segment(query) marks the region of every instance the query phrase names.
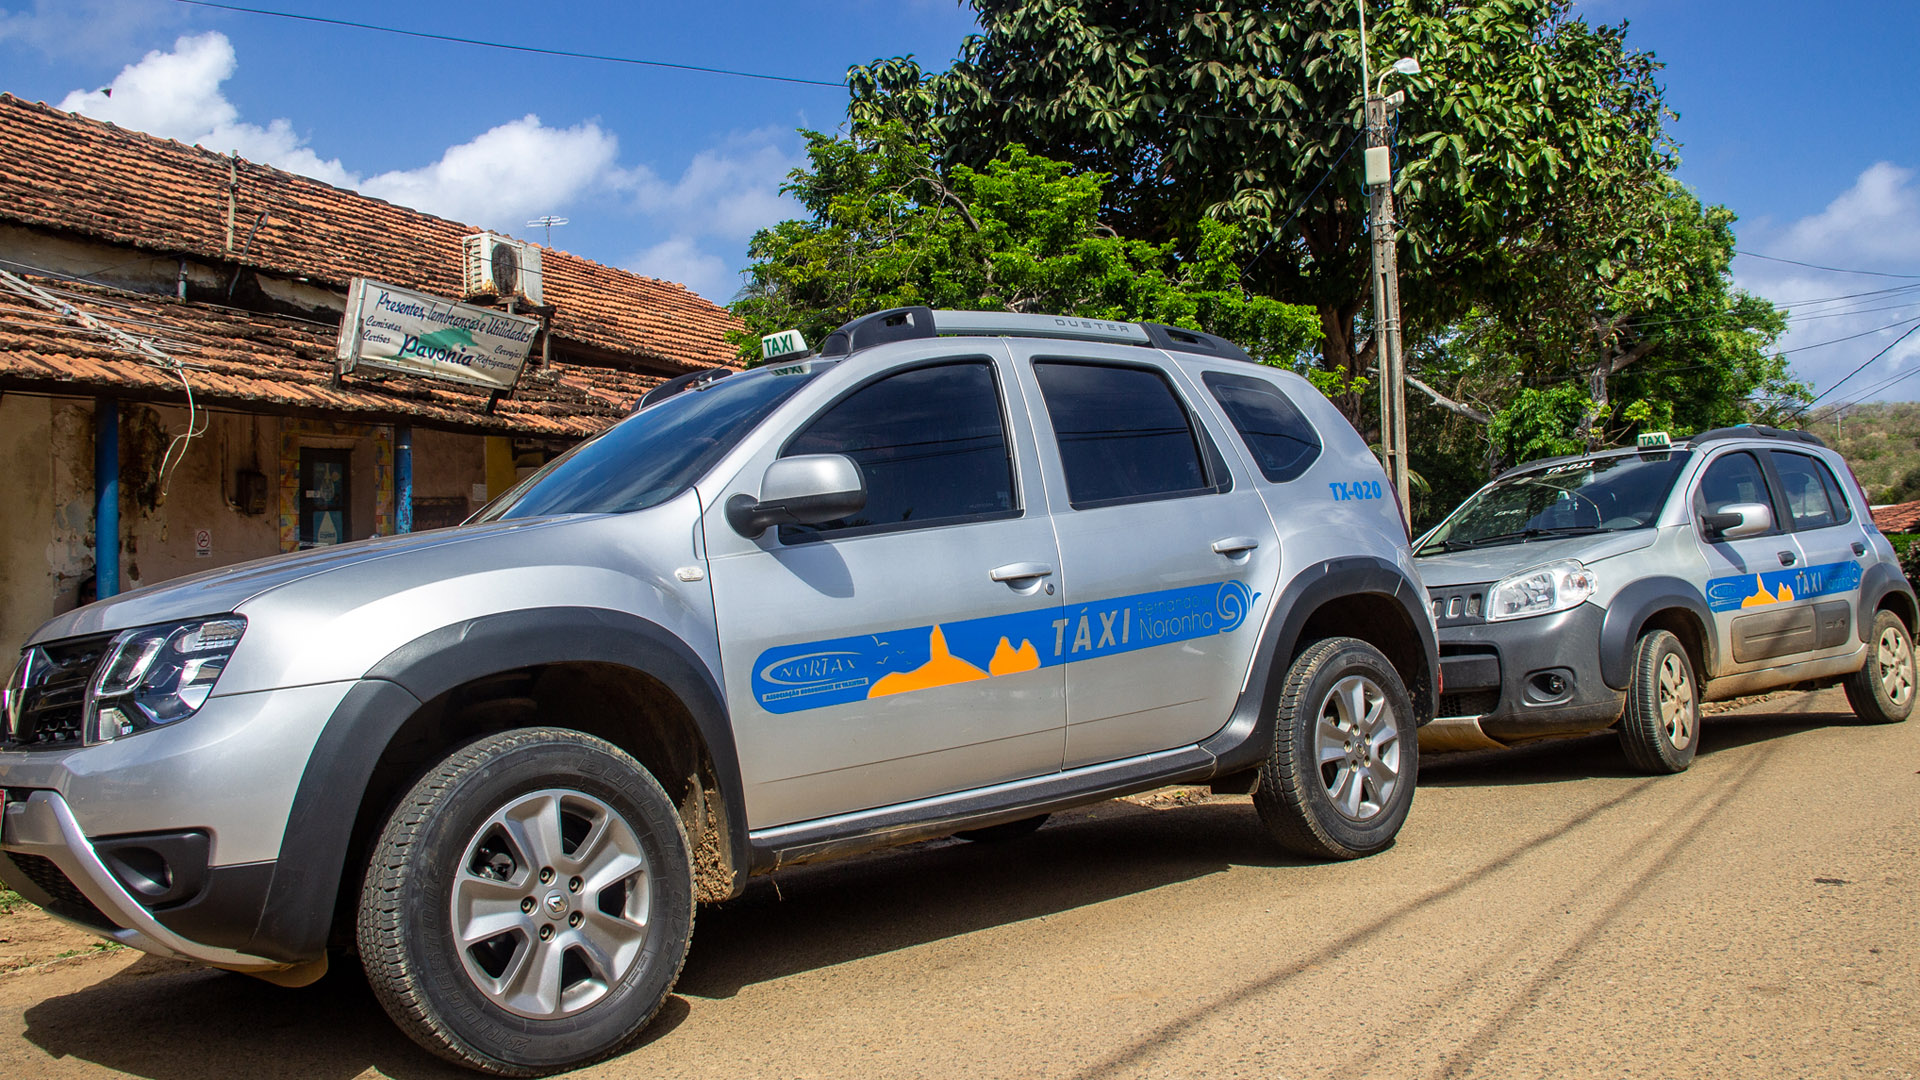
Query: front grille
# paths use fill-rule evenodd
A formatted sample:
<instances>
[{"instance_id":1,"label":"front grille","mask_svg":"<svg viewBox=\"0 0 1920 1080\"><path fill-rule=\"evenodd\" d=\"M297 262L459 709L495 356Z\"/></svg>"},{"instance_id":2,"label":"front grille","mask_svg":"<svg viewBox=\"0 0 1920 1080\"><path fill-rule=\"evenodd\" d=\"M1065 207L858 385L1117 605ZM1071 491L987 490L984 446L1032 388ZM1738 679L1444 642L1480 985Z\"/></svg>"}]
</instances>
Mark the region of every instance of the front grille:
<instances>
[{"instance_id":1,"label":"front grille","mask_svg":"<svg viewBox=\"0 0 1920 1080\"><path fill-rule=\"evenodd\" d=\"M1480 717L1492 712L1499 704L1500 690L1494 689L1454 694L1447 694L1442 696L1438 715L1444 717Z\"/></svg>"},{"instance_id":2,"label":"front grille","mask_svg":"<svg viewBox=\"0 0 1920 1080\"><path fill-rule=\"evenodd\" d=\"M1444 627L1485 623L1484 603L1487 584L1468 585L1429 589L1431 610L1437 626Z\"/></svg>"},{"instance_id":3,"label":"front grille","mask_svg":"<svg viewBox=\"0 0 1920 1080\"><path fill-rule=\"evenodd\" d=\"M8 852L7 857L31 883L51 899L45 908L51 913L104 930L120 929L117 925L94 905L69 879L57 865L45 857L17 852Z\"/></svg>"},{"instance_id":4,"label":"front grille","mask_svg":"<svg viewBox=\"0 0 1920 1080\"><path fill-rule=\"evenodd\" d=\"M114 635L101 635L41 645L37 649L42 657L32 675L31 684L18 692L24 695L17 719L6 733L6 748L20 750L58 749L82 743L85 699L97 668L111 645Z\"/></svg>"}]
</instances>

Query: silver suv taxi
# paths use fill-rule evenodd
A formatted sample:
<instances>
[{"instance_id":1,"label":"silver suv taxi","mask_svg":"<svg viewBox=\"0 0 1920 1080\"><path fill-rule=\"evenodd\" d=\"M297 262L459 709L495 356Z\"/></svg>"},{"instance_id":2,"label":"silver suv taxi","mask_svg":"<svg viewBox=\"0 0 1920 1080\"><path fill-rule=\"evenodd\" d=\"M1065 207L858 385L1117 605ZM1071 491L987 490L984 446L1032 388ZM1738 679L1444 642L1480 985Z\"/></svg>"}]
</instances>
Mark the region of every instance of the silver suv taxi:
<instances>
[{"instance_id":1,"label":"silver suv taxi","mask_svg":"<svg viewBox=\"0 0 1920 1080\"><path fill-rule=\"evenodd\" d=\"M1444 686L1440 719L1421 732L1427 749L1493 746L1616 727L1630 763L1648 773L1682 772L1697 754L1699 703L1789 686L1843 683L1856 715L1869 722L1903 721L1914 707L1914 594L1843 458L1806 432L1747 426L1712 430L1678 443L1538 461L1510 470L1479 491L1415 544L1439 632Z\"/></svg>"},{"instance_id":2,"label":"silver suv taxi","mask_svg":"<svg viewBox=\"0 0 1920 1080\"><path fill-rule=\"evenodd\" d=\"M1427 599L1379 465L1349 423L1300 377L1256 364L1223 339L1163 326L910 308L877 313L836 330L816 355L664 385L621 424L554 461L458 528L296 553L140 590L57 617L33 636L7 689L0 876L49 911L140 949L298 984L318 977L332 952L355 951L385 1008L420 1043L455 1062L505 1075L537 1075L605 1058L632 1040L662 1004L682 968L698 902L724 899L779 867L940 836L1006 840L1037 829L1051 811L1177 782L1247 793L1276 843L1316 858L1355 858L1391 844L1414 796L1418 725L1434 715L1438 659Z\"/></svg>"}]
</instances>

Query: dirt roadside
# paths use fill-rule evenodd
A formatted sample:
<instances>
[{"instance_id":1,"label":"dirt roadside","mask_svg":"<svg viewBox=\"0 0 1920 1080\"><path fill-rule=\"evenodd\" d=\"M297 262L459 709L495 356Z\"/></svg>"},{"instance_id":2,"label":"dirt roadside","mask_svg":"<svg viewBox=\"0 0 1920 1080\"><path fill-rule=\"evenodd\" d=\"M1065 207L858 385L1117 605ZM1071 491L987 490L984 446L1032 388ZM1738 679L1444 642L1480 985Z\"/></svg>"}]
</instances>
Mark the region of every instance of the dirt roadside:
<instances>
[{"instance_id":1,"label":"dirt roadside","mask_svg":"<svg viewBox=\"0 0 1920 1080\"><path fill-rule=\"evenodd\" d=\"M1347 864L1307 864L1273 855L1245 799L1174 788L1060 815L1032 837L994 846L945 841L759 878L742 898L701 910L693 950L674 996L635 1049L580 1076L1106 1080L1110 1077L1421 1078L1920 1080L1920 726L1920 721L1876 728L1853 723L1839 692L1775 696L1708 717L1699 761L1678 777L1634 776L1610 735L1426 759L1412 817L1394 849ZM351 969L296 992L120 951L0 974L0 1075L170 1080L458 1076L399 1035Z\"/></svg>"}]
</instances>

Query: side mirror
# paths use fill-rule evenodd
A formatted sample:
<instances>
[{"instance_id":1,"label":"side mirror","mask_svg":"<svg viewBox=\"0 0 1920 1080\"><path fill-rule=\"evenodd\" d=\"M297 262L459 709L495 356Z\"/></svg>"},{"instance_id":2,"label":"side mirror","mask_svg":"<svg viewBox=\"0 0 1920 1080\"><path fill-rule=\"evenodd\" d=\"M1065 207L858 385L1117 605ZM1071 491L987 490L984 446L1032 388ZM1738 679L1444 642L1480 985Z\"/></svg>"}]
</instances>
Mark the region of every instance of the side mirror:
<instances>
[{"instance_id":1,"label":"side mirror","mask_svg":"<svg viewBox=\"0 0 1920 1080\"><path fill-rule=\"evenodd\" d=\"M769 465L762 479L759 500L743 493L729 498L725 510L728 523L745 538L756 539L770 526L825 523L857 512L866 506L867 490L860 469L850 458L835 453L780 458Z\"/></svg>"},{"instance_id":2,"label":"side mirror","mask_svg":"<svg viewBox=\"0 0 1920 1080\"><path fill-rule=\"evenodd\" d=\"M1719 512L1702 515L1701 522L1709 539L1733 540L1763 534L1772 530L1774 526L1771 509L1767 505L1758 503L1737 503L1723 506Z\"/></svg>"}]
</instances>

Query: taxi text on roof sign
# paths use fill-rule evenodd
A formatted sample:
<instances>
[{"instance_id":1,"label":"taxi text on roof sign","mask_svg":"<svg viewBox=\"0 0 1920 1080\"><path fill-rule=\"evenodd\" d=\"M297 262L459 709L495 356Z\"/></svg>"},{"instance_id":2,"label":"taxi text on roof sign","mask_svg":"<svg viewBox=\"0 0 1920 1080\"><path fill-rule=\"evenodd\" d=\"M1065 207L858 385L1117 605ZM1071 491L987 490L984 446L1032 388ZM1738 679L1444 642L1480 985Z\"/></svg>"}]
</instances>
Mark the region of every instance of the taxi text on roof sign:
<instances>
[{"instance_id":1,"label":"taxi text on roof sign","mask_svg":"<svg viewBox=\"0 0 1920 1080\"><path fill-rule=\"evenodd\" d=\"M763 358L767 360L791 354L805 353L808 348L802 334L796 328L763 336Z\"/></svg>"},{"instance_id":2,"label":"taxi text on roof sign","mask_svg":"<svg viewBox=\"0 0 1920 1080\"><path fill-rule=\"evenodd\" d=\"M1645 448L1655 447L1664 448L1670 445L1669 433L1664 431L1642 433L1638 437L1637 443L1638 447Z\"/></svg>"}]
</instances>

